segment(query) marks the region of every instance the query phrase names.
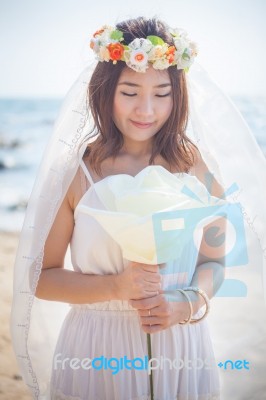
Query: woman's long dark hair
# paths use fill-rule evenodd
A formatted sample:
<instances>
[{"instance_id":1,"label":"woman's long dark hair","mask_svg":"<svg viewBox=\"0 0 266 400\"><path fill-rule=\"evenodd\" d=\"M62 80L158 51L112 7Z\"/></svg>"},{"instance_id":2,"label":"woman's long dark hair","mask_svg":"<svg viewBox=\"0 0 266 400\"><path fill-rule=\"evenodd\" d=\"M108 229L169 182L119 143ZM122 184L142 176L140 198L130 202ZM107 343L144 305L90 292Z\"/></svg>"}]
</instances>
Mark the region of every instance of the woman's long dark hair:
<instances>
[{"instance_id":1,"label":"woman's long dark hair","mask_svg":"<svg viewBox=\"0 0 266 400\"><path fill-rule=\"evenodd\" d=\"M89 137L98 136L95 140L89 144L84 156L88 158L89 163L93 170L99 175L101 175L101 164L107 157L115 157L119 152L123 145L123 137L121 133L114 123L112 117L114 96L117 84L122 71L126 67L126 63L122 61L118 61L114 66L112 62L98 62L90 81L88 91L88 102L94 121L94 126ZM161 155L167 162L170 168L182 172L188 172L194 163L194 150L198 149L193 142L186 136L186 131L188 120L188 97L185 73L183 70L177 70L176 66L170 66L167 70L171 81L173 97L173 108L170 117L154 137L152 153L148 164L154 164L154 160L157 155ZM123 32L124 41L123 44L128 44L136 38L146 37L149 35L155 35L161 37L164 41L170 45L174 45L173 40L168 27L165 23L155 18L151 19L147 19L141 17L117 23L116 28Z\"/></svg>"}]
</instances>

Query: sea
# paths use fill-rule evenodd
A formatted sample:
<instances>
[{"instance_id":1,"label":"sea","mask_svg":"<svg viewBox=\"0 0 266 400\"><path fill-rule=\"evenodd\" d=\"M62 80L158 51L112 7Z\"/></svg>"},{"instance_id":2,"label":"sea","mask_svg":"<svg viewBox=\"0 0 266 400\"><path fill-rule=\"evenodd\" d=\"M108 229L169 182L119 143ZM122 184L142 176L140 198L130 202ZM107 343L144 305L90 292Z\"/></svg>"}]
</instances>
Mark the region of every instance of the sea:
<instances>
[{"instance_id":1,"label":"sea","mask_svg":"<svg viewBox=\"0 0 266 400\"><path fill-rule=\"evenodd\" d=\"M62 103L62 99L38 99L34 98L24 99L20 98L8 99L1 98L0 101L0 231L20 231L23 221L27 204L34 182L39 164L48 139L51 134L56 117ZM266 97L252 97L234 96L232 99L244 117L263 152L266 158Z\"/></svg>"}]
</instances>

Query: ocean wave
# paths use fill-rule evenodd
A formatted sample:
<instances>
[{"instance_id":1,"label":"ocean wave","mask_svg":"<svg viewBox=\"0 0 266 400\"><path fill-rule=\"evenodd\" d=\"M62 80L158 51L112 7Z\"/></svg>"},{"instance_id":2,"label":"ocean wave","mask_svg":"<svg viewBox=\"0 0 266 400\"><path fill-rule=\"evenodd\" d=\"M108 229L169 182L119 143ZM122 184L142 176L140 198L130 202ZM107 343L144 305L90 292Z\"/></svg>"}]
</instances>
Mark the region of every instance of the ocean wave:
<instances>
[{"instance_id":1,"label":"ocean wave","mask_svg":"<svg viewBox=\"0 0 266 400\"><path fill-rule=\"evenodd\" d=\"M14 204L12 204L5 208L5 210L6 210L10 212L21 211L25 211L27 207L28 203L29 202L25 199L23 200L21 200Z\"/></svg>"},{"instance_id":2,"label":"ocean wave","mask_svg":"<svg viewBox=\"0 0 266 400\"><path fill-rule=\"evenodd\" d=\"M16 159L16 157L14 156L6 156L2 158L0 158L0 171L9 170L17 171L15 170L21 171L29 169L30 167L26 161L27 160L24 161L20 159Z\"/></svg>"},{"instance_id":3,"label":"ocean wave","mask_svg":"<svg viewBox=\"0 0 266 400\"><path fill-rule=\"evenodd\" d=\"M1 138L0 136L0 148L5 149L10 149L17 148L23 145L22 141L17 138L8 139L8 138L3 137L3 134L0 134Z\"/></svg>"}]
</instances>

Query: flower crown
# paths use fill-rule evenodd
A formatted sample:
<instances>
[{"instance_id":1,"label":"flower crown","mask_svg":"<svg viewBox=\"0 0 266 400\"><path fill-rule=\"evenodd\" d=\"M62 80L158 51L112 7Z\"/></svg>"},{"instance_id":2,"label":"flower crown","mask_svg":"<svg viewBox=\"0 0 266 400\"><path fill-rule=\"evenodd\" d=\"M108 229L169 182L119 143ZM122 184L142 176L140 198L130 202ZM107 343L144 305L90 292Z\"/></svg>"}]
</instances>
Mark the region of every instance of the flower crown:
<instances>
[{"instance_id":1,"label":"flower crown","mask_svg":"<svg viewBox=\"0 0 266 400\"><path fill-rule=\"evenodd\" d=\"M112 61L114 65L119 61L125 61L127 66L138 72L146 72L150 62L154 68L160 70L176 65L177 69L184 69L187 73L197 54L197 45L189 39L186 32L181 29L171 29L170 32L173 38L174 45L166 44L163 39L157 36L151 35L144 38L136 38L127 45L120 43L124 40L123 33L117 29L110 26L104 25L101 29L95 32L90 42L90 47L96 54L98 61Z\"/></svg>"}]
</instances>

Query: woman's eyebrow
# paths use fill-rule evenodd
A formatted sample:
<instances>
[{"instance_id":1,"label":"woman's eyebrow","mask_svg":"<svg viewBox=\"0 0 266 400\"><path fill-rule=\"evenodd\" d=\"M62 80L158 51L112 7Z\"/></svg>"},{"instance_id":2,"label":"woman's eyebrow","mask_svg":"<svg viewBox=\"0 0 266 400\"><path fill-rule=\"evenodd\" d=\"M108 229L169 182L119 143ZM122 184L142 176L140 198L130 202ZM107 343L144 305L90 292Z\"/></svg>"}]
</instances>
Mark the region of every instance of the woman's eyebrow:
<instances>
[{"instance_id":1,"label":"woman's eyebrow","mask_svg":"<svg viewBox=\"0 0 266 400\"><path fill-rule=\"evenodd\" d=\"M132 87L140 87L142 86L135 83L127 81L123 81L123 82L118 83L118 85L126 85ZM162 84L154 86L154 88L162 88L166 87L171 86L171 83L162 83Z\"/></svg>"}]
</instances>

